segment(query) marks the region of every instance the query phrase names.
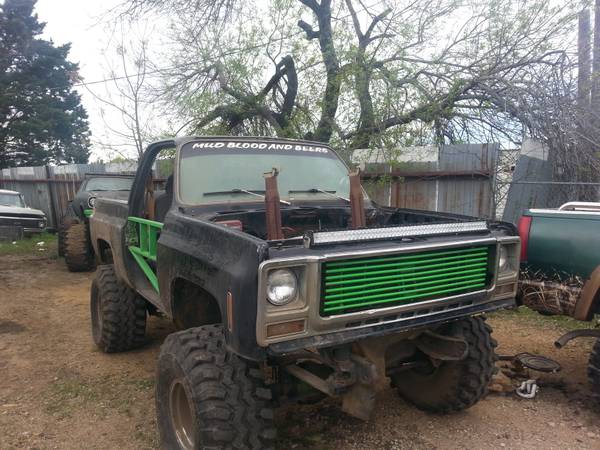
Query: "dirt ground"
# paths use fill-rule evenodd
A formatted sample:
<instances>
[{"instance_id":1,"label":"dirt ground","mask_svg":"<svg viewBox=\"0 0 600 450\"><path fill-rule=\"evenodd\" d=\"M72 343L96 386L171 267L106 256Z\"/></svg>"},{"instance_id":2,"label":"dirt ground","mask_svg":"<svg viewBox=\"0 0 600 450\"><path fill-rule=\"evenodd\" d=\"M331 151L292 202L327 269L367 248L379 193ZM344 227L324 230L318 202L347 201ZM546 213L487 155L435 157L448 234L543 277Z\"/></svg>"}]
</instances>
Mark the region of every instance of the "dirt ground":
<instances>
[{"instance_id":1,"label":"dirt ground","mask_svg":"<svg viewBox=\"0 0 600 450\"><path fill-rule=\"evenodd\" d=\"M157 438L154 408L154 380L155 362L161 342L172 329L167 320L151 318L148 325L149 342L144 349L123 354L105 355L94 347L90 336L88 293L93 274L69 274L61 260L44 256L2 255L0 259L0 449L157 449ZM374 419L363 423L341 413L333 402L310 406L287 406L277 411L280 434L278 448L315 449L485 449L489 448L600 449L600 414L590 399L585 374L591 342L583 340L573 342L558 352L551 344L565 326L528 312L508 312L490 318L501 354L514 354L522 351L537 352L556 359L564 369L557 375L537 375L542 388L534 400L522 400L510 392L492 394L468 411L449 416L427 415L405 403L390 389L380 393Z\"/></svg>"}]
</instances>

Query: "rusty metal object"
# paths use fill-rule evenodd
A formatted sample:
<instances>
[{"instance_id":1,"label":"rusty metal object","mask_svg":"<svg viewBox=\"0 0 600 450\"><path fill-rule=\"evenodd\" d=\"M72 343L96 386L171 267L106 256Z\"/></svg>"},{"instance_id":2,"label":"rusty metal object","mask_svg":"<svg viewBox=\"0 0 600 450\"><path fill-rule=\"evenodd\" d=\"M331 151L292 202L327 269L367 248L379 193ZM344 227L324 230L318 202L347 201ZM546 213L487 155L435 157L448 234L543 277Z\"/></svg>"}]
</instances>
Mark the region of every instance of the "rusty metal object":
<instances>
[{"instance_id":1,"label":"rusty metal object","mask_svg":"<svg viewBox=\"0 0 600 450\"><path fill-rule=\"evenodd\" d=\"M351 215L352 227L356 229L366 227L366 218L364 206L364 198L360 180L360 173L358 170L349 174L350 184L350 193Z\"/></svg>"},{"instance_id":2,"label":"rusty metal object","mask_svg":"<svg viewBox=\"0 0 600 450\"><path fill-rule=\"evenodd\" d=\"M570 341L576 338L583 337L587 337L600 338L600 329L583 329L579 330L574 330L565 334L559 338L554 342L555 347L560 349L566 345Z\"/></svg>"},{"instance_id":3,"label":"rusty metal object","mask_svg":"<svg viewBox=\"0 0 600 450\"><path fill-rule=\"evenodd\" d=\"M356 376L356 381L342 397L342 410L348 414L363 420L369 420L375 407L376 393L377 370L375 365L367 359L357 355L353 354L349 356L354 365L354 372Z\"/></svg>"},{"instance_id":4,"label":"rusty metal object","mask_svg":"<svg viewBox=\"0 0 600 450\"><path fill-rule=\"evenodd\" d=\"M263 175L265 179L265 208L267 236L268 240L281 240L284 238L282 228L280 206L280 198L278 190L277 181L278 171L274 167L271 172L268 172Z\"/></svg>"},{"instance_id":5,"label":"rusty metal object","mask_svg":"<svg viewBox=\"0 0 600 450\"><path fill-rule=\"evenodd\" d=\"M585 283L582 290L579 299L576 304L573 316L576 320L588 321L592 320L594 309L594 301L600 288L600 266L598 266L592 273L589 279Z\"/></svg>"},{"instance_id":6,"label":"rusty metal object","mask_svg":"<svg viewBox=\"0 0 600 450\"><path fill-rule=\"evenodd\" d=\"M292 364L285 367L286 371L316 389L330 396L335 396L334 390L329 383L325 380L307 370L296 365Z\"/></svg>"}]
</instances>

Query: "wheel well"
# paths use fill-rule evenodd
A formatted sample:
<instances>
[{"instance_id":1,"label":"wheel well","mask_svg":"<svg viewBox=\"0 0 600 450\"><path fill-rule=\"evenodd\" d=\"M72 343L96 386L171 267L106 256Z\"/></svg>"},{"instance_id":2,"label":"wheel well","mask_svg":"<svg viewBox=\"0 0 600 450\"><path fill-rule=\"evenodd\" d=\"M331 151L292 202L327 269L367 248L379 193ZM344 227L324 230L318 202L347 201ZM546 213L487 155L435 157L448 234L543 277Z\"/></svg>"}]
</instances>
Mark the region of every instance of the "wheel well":
<instances>
[{"instance_id":1,"label":"wheel well","mask_svg":"<svg viewBox=\"0 0 600 450\"><path fill-rule=\"evenodd\" d=\"M185 329L210 324L218 324L222 323L222 317L218 301L214 296L200 286L185 279L179 278L172 283L172 308L173 320L176 326L181 329Z\"/></svg>"},{"instance_id":2,"label":"wheel well","mask_svg":"<svg viewBox=\"0 0 600 450\"><path fill-rule=\"evenodd\" d=\"M97 248L98 248L100 261L104 264L112 264L113 262L112 250L109 243L104 240L100 239L99 238Z\"/></svg>"}]
</instances>

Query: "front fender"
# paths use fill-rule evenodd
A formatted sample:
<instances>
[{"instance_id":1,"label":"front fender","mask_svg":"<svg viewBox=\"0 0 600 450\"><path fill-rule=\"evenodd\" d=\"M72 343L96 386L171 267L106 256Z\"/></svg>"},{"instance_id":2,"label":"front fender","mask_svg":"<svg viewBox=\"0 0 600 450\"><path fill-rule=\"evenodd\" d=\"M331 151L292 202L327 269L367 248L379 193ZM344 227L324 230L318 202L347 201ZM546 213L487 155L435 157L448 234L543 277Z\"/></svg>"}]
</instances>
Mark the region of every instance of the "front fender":
<instances>
[{"instance_id":1,"label":"front fender","mask_svg":"<svg viewBox=\"0 0 600 450\"><path fill-rule=\"evenodd\" d=\"M158 242L157 253L157 274L164 312L171 317L173 316L173 303L171 284L174 279L183 278L197 284L213 296L218 302L222 318L231 317L232 326L231 330L225 325L227 343L233 351L250 359L261 359L263 351L256 344L256 300L258 285L258 266L267 256L267 246L264 241L239 231L182 214L173 210L167 216ZM229 291L232 298L232 311L227 311L227 297Z\"/></svg>"}]
</instances>

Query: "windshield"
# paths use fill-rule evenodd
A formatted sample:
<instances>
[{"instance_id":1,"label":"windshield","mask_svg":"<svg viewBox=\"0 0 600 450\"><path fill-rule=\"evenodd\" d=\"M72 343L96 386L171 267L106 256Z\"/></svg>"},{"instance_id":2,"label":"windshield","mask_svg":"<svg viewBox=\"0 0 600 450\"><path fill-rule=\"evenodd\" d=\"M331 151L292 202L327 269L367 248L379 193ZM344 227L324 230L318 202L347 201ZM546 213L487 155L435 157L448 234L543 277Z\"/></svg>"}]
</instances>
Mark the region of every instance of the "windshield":
<instances>
[{"instance_id":1,"label":"windshield","mask_svg":"<svg viewBox=\"0 0 600 450\"><path fill-rule=\"evenodd\" d=\"M275 168L279 171L278 184L280 198L287 201L302 200L336 200L336 197L349 198L348 169L330 149L320 146L295 143L255 142L212 142L189 143L182 148L180 162L179 193L183 203L192 205L212 203L245 202L255 202L265 194L265 183L263 174Z\"/></svg>"},{"instance_id":2,"label":"windshield","mask_svg":"<svg viewBox=\"0 0 600 450\"><path fill-rule=\"evenodd\" d=\"M96 177L88 180L84 190L89 191L117 191L122 190L129 191L131 188L133 182L133 178L105 177Z\"/></svg>"},{"instance_id":3,"label":"windshield","mask_svg":"<svg viewBox=\"0 0 600 450\"><path fill-rule=\"evenodd\" d=\"M0 193L0 206L22 207L26 207L22 198L19 194Z\"/></svg>"}]
</instances>

